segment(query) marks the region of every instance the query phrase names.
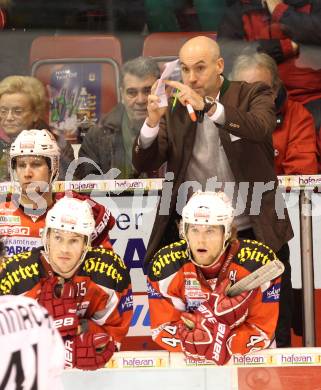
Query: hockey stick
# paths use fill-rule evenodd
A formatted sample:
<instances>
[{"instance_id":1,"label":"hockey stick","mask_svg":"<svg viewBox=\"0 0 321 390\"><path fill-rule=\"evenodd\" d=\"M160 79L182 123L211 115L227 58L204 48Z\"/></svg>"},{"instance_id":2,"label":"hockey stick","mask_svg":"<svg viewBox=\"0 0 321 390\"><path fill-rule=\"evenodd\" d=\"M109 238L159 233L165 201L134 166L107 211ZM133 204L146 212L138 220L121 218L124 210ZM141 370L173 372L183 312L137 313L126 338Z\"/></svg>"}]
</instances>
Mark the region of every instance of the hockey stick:
<instances>
[{"instance_id":1,"label":"hockey stick","mask_svg":"<svg viewBox=\"0 0 321 390\"><path fill-rule=\"evenodd\" d=\"M279 260L274 260L266 264L242 279L229 288L226 295L232 297L240 294L244 291L249 291L256 288L265 283L274 279L282 274L284 270L284 264Z\"/></svg>"},{"instance_id":2,"label":"hockey stick","mask_svg":"<svg viewBox=\"0 0 321 390\"><path fill-rule=\"evenodd\" d=\"M265 283L270 281L281 275L284 271L284 267L283 263L279 260L274 260L266 264L237 282L227 290L226 295L232 297L240 294L245 291L249 291L258 287ZM181 318L184 323L188 329L192 330L194 327L194 323L190 320L186 318L182 314Z\"/></svg>"}]
</instances>

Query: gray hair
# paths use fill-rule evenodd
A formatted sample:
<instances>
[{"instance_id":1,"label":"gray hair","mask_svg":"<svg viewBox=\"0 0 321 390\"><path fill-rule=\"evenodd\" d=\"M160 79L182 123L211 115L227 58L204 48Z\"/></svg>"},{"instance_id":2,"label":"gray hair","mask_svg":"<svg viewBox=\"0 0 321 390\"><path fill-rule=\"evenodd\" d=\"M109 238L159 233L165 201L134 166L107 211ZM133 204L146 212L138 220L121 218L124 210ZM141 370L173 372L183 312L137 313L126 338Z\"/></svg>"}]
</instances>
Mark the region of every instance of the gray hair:
<instances>
[{"instance_id":1,"label":"gray hair","mask_svg":"<svg viewBox=\"0 0 321 390\"><path fill-rule=\"evenodd\" d=\"M160 70L158 65L156 61L151 57L145 57L141 56L128 61L121 67L120 83L122 87L125 74L130 74L140 79L144 79L149 76L154 76L157 80L160 76Z\"/></svg>"},{"instance_id":2,"label":"gray hair","mask_svg":"<svg viewBox=\"0 0 321 390\"><path fill-rule=\"evenodd\" d=\"M281 82L278 71L277 65L273 58L265 53L260 53L256 52L251 54L242 54L237 57L234 62L230 77L233 80L237 80L237 76L239 71L250 68L255 67L261 67L267 69L270 73L272 77L272 89L276 91L279 89Z\"/></svg>"}]
</instances>

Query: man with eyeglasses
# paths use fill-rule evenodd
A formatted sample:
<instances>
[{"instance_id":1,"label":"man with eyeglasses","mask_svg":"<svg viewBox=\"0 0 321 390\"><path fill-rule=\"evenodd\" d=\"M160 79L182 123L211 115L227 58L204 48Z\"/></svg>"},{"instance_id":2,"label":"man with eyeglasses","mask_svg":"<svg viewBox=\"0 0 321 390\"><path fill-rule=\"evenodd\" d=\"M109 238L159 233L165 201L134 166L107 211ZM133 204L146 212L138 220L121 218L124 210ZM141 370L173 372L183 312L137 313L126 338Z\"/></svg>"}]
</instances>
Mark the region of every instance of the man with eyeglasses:
<instances>
[{"instance_id":1,"label":"man with eyeglasses","mask_svg":"<svg viewBox=\"0 0 321 390\"><path fill-rule=\"evenodd\" d=\"M121 75L121 90L122 102L117 105L112 111L102 118L98 127L92 127L86 135L79 152L79 157L85 157L95 162L99 167L101 172L94 165L89 162L81 163L78 167L76 177L84 178L90 174L105 174L112 168L118 168L121 172L117 178L128 178L137 177L139 173L134 170L131 161L132 145L147 115L147 102L152 86L159 77L160 73L157 63L152 58L146 57L139 57L125 63L122 68Z\"/></svg>"}]
</instances>

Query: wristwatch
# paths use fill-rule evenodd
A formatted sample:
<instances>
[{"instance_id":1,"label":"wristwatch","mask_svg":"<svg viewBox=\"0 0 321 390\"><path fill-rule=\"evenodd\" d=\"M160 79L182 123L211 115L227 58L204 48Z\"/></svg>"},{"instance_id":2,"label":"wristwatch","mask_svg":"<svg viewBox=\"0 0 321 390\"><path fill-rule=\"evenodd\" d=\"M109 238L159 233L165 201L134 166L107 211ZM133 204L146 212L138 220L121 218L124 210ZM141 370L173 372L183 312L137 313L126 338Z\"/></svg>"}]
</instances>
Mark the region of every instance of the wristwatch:
<instances>
[{"instance_id":1,"label":"wristwatch","mask_svg":"<svg viewBox=\"0 0 321 390\"><path fill-rule=\"evenodd\" d=\"M205 113L207 113L216 103L215 99L213 97L209 96L205 96L203 99L204 103L204 107L203 110L197 111L196 112L197 120L200 124L201 123L203 122Z\"/></svg>"},{"instance_id":2,"label":"wristwatch","mask_svg":"<svg viewBox=\"0 0 321 390\"><path fill-rule=\"evenodd\" d=\"M216 103L214 98L210 96L205 96L203 100L204 101L204 105L203 112L206 113L213 107Z\"/></svg>"}]
</instances>

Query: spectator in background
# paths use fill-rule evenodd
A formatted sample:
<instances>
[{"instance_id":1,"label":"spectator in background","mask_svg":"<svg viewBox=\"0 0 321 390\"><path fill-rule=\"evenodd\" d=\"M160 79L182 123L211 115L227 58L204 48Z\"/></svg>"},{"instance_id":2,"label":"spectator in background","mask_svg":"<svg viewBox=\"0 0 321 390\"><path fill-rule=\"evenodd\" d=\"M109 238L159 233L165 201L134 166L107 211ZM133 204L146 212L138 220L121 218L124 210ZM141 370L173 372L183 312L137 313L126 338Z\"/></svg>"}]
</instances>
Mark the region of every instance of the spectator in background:
<instances>
[{"instance_id":1,"label":"spectator in background","mask_svg":"<svg viewBox=\"0 0 321 390\"><path fill-rule=\"evenodd\" d=\"M313 119L310 113L306 110L302 104L287 97L287 92L279 77L277 65L273 59L268 55L264 53L242 54L235 60L231 76L232 80L241 81L246 81L250 83L261 81L269 85L272 89L274 94L277 119L277 126L272 134L274 150L274 157L276 174L281 175L286 174L290 175L295 174L318 174L316 138Z\"/></svg>"},{"instance_id":2,"label":"spectator in background","mask_svg":"<svg viewBox=\"0 0 321 390\"><path fill-rule=\"evenodd\" d=\"M313 116L318 137L321 124L321 52L320 48L321 42L321 0L316 0L228 0L226 12L218 31L218 36L220 40L225 38L233 40L240 39L253 42L258 51L262 51L273 57L278 64L279 73L288 91L290 98L304 104ZM240 54L242 49L240 43L231 41L230 46L226 40L220 44L226 51L222 53L226 57Z\"/></svg>"},{"instance_id":3,"label":"spectator in background","mask_svg":"<svg viewBox=\"0 0 321 390\"><path fill-rule=\"evenodd\" d=\"M28 76L9 76L0 81L0 181L5 181L9 179L9 173L7 167L7 161L10 145L12 142L22 130L39 129L49 129L45 121L46 116L47 102L46 92L44 86L38 79ZM69 164L74 158L73 150L71 145L61 137L57 137L57 141L61 151L59 179L64 179Z\"/></svg>"},{"instance_id":4,"label":"spectator in background","mask_svg":"<svg viewBox=\"0 0 321 390\"><path fill-rule=\"evenodd\" d=\"M237 205L237 216L235 220L239 237L263 241L272 248L285 266L285 273L282 279L280 316L276 335L278 346L289 346L291 342L291 300L292 292L288 240L294 236L282 196L277 190L277 182L274 168L272 136L276 121L272 91L266 84L260 83L250 84L243 82L230 81L223 77L224 63L218 44L208 37L198 36L187 41L180 50L179 54L183 84L177 81L166 81L167 85L180 91L175 109L159 107L159 97L152 93L148 99L148 115L133 148L133 163L137 170L157 169L167 160L167 171L173 173L167 177L174 181L163 191L145 258L147 265L155 254L157 250L179 238L176 223L187 196L197 189L209 191L221 189L227 192ZM186 107L187 102L191 105L198 116L198 122L192 122ZM269 183L269 189L257 194L258 183ZM240 191L241 183L248 183L248 191ZM251 206L259 203L261 207L255 212L251 212ZM229 183L233 184L232 192L228 190ZM244 202L240 210L240 201ZM278 213L282 207L282 214Z\"/></svg>"},{"instance_id":5,"label":"spectator in background","mask_svg":"<svg viewBox=\"0 0 321 390\"><path fill-rule=\"evenodd\" d=\"M101 172L92 164L88 162L83 163L78 167L76 177L84 178L90 174L105 174L112 168L118 168L121 172L118 178L127 178L138 177L138 172L134 170L131 161L132 147L134 140L138 133L147 115L147 99L153 85L160 75L159 67L153 59L148 57L139 57L125 63L122 68L121 75L121 89L122 103L120 103L110 112L102 118L98 127L92 127L86 135L79 151L79 157L84 157L88 158L97 164L102 172Z\"/></svg>"}]
</instances>

